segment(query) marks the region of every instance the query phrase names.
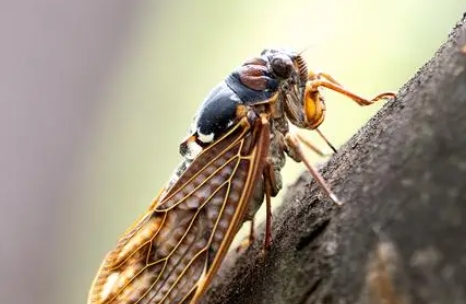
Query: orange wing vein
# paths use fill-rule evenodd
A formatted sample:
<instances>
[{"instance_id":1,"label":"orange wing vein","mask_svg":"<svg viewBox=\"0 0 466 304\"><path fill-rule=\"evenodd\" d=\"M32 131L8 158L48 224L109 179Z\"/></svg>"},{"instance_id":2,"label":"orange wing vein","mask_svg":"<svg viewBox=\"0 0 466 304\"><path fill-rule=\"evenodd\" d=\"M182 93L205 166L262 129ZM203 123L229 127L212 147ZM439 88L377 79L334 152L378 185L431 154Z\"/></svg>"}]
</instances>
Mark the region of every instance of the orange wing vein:
<instances>
[{"instance_id":1,"label":"orange wing vein","mask_svg":"<svg viewBox=\"0 0 466 304\"><path fill-rule=\"evenodd\" d=\"M259 179L269 144L269 125L264 115L252 125L244 118L224 136L205 149L193 161L174 184L159 196L146 214L131 227L119 241L115 249L106 256L93 283L88 300L88 304L127 304L198 303L216 272L242 222L255 185Z\"/></svg>"}]
</instances>

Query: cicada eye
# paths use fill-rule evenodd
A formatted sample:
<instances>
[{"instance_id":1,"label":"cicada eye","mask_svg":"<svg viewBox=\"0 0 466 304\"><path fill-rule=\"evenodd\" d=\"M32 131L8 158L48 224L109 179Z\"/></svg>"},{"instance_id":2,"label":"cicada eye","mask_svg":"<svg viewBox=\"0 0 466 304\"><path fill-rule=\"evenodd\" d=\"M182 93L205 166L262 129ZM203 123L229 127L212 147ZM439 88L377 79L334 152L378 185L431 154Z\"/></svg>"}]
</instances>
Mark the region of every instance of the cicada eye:
<instances>
[{"instance_id":1,"label":"cicada eye","mask_svg":"<svg viewBox=\"0 0 466 304\"><path fill-rule=\"evenodd\" d=\"M294 66L292 60L287 56L283 54L281 54L273 57L271 61L271 66L274 73L277 77L285 79L289 78L291 76Z\"/></svg>"}]
</instances>

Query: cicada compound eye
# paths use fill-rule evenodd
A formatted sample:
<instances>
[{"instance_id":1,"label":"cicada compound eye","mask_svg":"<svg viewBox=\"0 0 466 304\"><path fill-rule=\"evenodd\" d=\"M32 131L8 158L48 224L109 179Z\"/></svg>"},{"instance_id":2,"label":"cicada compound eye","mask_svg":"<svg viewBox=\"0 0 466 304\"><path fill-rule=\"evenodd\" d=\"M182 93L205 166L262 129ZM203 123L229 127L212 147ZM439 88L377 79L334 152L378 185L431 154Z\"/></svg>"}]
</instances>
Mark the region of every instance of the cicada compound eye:
<instances>
[{"instance_id":1,"label":"cicada compound eye","mask_svg":"<svg viewBox=\"0 0 466 304\"><path fill-rule=\"evenodd\" d=\"M271 63L271 67L275 75L280 78L286 79L290 77L293 71L294 66L292 61L289 56L288 56L284 54L277 54L272 58Z\"/></svg>"}]
</instances>

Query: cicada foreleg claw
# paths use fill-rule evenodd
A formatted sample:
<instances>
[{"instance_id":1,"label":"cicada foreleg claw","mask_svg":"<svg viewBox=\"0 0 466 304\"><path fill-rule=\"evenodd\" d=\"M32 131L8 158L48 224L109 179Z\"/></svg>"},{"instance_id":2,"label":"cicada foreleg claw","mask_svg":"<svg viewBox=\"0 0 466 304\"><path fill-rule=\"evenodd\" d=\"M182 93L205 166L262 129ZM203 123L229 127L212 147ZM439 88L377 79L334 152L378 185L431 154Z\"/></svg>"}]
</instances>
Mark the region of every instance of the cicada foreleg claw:
<instances>
[{"instance_id":1,"label":"cicada foreleg claw","mask_svg":"<svg viewBox=\"0 0 466 304\"><path fill-rule=\"evenodd\" d=\"M319 72L321 73L314 74L309 81L311 90L317 90L321 87L327 88L346 96L354 101L360 105L364 106L366 105L370 105L380 100L385 99L395 98L396 94L392 92L385 92L378 95L371 99L367 99L360 96L345 88L329 74L323 72Z\"/></svg>"}]
</instances>

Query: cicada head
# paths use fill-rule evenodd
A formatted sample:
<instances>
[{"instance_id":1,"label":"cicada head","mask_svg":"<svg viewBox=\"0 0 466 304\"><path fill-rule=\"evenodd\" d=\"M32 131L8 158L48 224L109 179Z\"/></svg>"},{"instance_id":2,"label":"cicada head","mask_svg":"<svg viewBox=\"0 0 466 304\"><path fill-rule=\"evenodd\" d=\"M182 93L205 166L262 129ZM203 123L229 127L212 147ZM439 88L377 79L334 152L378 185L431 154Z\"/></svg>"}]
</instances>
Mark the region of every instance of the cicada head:
<instances>
[{"instance_id":1,"label":"cicada head","mask_svg":"<svg viewBox=\"0 0 466 304\"><path fill-rule=\"evenodd\" d=\"M305 61L301 55L293 51L272 49L267 49L262 52L262 56L267 57L271 70L277 78L285 79L282 89L282 96L284 109L287 117L291 123L301 128L310 129L315 129L321 124L324 118L325 107L323 99L318 89L313 87L312 82L315 76L312 72L308 72L307 66Z\"/></svg>"}]
</instances>

